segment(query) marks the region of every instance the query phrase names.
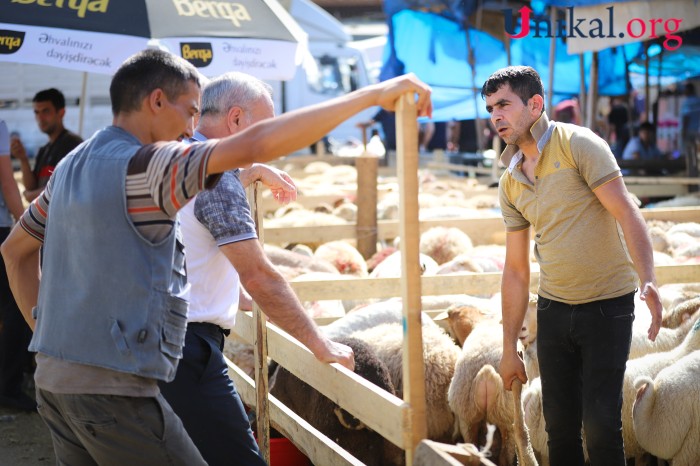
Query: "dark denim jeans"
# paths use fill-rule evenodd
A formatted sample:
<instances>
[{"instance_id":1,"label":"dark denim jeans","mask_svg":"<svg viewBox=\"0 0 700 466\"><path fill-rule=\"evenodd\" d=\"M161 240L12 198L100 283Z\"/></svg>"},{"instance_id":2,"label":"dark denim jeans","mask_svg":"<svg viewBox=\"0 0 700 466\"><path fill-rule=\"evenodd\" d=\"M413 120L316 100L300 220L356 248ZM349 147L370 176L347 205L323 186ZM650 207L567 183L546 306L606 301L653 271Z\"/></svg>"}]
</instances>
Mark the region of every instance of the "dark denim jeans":
<instances>
[{"instance_id":1,"label":"dark denim jeans","mask_svg":"<svg viewBox=\"0 0 700 466\"><path fill-rule=\"evenodd\" d=\"M623 446L621 414L624 372L629 353L634 315L634 292L621 297L576 305L571 305L540 297L538 301L538 356L542 382L543 404L551 466L584 466L584 461L581 432L583 426L591 466L625 466Z\"/></svg>"}]
</instances>

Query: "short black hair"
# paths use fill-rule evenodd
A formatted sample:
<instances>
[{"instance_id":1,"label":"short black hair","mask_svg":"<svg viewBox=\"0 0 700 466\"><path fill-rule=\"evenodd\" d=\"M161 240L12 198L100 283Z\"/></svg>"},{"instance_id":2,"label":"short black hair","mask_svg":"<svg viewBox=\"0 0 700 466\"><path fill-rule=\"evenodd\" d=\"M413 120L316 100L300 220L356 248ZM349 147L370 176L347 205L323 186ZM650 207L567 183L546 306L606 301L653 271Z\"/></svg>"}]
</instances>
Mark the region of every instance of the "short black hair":
<instances>
[{"instance_id":1,"label":"short black hair","mask_svg":"<svg viewBox=\"0 0 700 466\"><path fill-rule=\"evenodd\" d=\"M651 132L649 133L654 133L655 129L655 127L653 123L647 121L643 121L639 126L639 131L645 130Z\"/></svg>"},{"instance_id":2,"label":"short black hair","mask_svg":"<svg viewBox=\"0 0 700 466\"><path fill-rule=\"evenodd\" d=\"M167 99L172 102L187 91L187 83L192 82L201 88L201 84L198 73L195 67L183 59L168 52L156 49L147 49L129 57L120 67L115 74L110 85L110 95L112 106L112 111L115 116L121 113L126 113L138 110L144 98L156 89L162 89Z\"/></svg>"},{"instance_id":3,"label":"short black hair","mask_svg":"<svg viewBox=\"0 0 700 466\"><path fill-rule=\"evenodd\" d=\"M50 101L56 110L60 110L65 108L65 98L63 93L57 89L53 88L49 88L36 93L31 102L43 102Z\"/></svg>"},{"instance_id":4,"label":"short black hair","mask_svg":"<svg viewBox=\"0 0 700 466\"><path fill-rule=\"evenodd\" d=\"M481 96L484 98L496 92L505 85L509 85L512 91L521 98L523 104L527 104L528 100L535 95L541 95L544 99L544 90L542 81L536 70L528 66L510 66L498 70L489 77L484 84L481 90Z\"/></svg>"}]
</instances>

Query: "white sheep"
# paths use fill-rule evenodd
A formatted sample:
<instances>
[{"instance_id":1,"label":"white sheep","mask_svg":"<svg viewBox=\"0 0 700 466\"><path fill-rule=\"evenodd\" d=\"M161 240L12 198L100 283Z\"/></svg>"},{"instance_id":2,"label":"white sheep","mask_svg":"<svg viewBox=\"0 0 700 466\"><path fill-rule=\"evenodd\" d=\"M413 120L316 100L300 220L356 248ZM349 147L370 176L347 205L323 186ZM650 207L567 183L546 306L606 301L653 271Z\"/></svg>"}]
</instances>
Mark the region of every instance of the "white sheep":
<instances>
[{"instance_id":1,"label":"white sheep","mask_svg":"<svg viewBox=\"0 0 700 466\"><path fill-rule=\"evenodd\" d=\"M454 440L454 430L455 422L454 415L447 402L447 389L452 379L456 362L460 354L460 349L449 336L440 327L433 325L422 325L423 353L425 368L425 390L427 418L427 434L429 439L444 442L450 442ZM371 346L378 356L387 366L398 396L403 398L403 345L404 337L402 324L384 324L358 332L353 333L351 337L365 341Z\"/></svg>"},{"instance_id":2,"label":"white sheep","mask_svg":"<svg viewBox=\"0 0 700 466\"><path fill-rule=\"evenodd\" d=\"M700 296L696 297L680 303L668 311L664 313L662 320L662 326L668 328L677 328L684 322L692 317L700 308Z\"/></svg>"},{"instance_id":3,"label":"white sheep","mask_svg":"<svg viewBox=\"0 0 700 466\"><path fill-rule=\"evenodd\" d=\"M395 251L378 264L369 275L370 278L397 278L401 276L401 251ZM424 254L419 254L419 262L423 271L423 275L434 275L438 267L438 265L434 259Z\"/></svg>"},{"instance_id":4,"label":"white sheep","mask_svg":"<svg viewBox=\"0 0 700 466\"><path fill-rule=\"evenodd\" d=\"M357 249L346 241L331 241L321 244L314 252L314 257L327 261L334 265L341 274L353 275L359 277L367 277L368 273L366 261Z\"/></svg>"},{"instance_id":5,"label":"white sheep","mask_svg":"<svg viewBox=\"0 0 700 466\"><path fill-rule=\"evenodd\" d=\"M653 377L665 368L687 355L700 349L700 321L696 321L680 345L669 351L649 354L640 358L628 360L624 376L623 389L622 422L626 457L641 458L645 451L638 441L634 433L632 414L632 409L636 393L634 381L642 376Z\"/></svg>"},{"instance_id":6,"label":"white sheep","mask_svg":"<svg viewBox=\"0 0 700 466\"><path fill-rule=\"evenodd\" d=\"M695 351L663 370L653 380L649 376L637 378L634 385L638 390L633 409L633 424L637 439L642 447L657 457L670 460L673 466L697 466L700 462L700 404L697 397L700 392L700 352Z\"/></svg>"},{"instance_id":7,"label":"white sheep","mask_svg":"<svg viewBox=\"0 0 700 466\"><path fill-rule=\"evenodd\" d=\"M643 356L652 353L668 351L678 346L684 339L697 319L697 315L693 315L681 321L678 327L674 328L661 327L655 341L649 340L647 332L648 329L646 325L633 325L631 344L628 359L632 360ZM683 311L679 311L682 319Z\"/></svg>"},{"instance_id":8,"label":"white sheep","mask_svg":"<svg viewBox=\"0 0 700 466\"><path fill-rule=\"evenodd\" d=\"M681 303L693 298L700 296L700 283L684 283L682 284L666 284L659 287L659 291L664 309L668 310L675 307Z\"/></svg>"},{"instance_id":9,"label":"white sheep","mask_svg":"<svg viewBox=\"0 0 700 466\"><path fill-rule=\"evenodd\" d=\"M453 259L458 255L470 252L473 247L472 242L467 234L455 227L448 228L444 227L433 227L421 234L419 249L421 253L430 256L439 264L443 264Z\"/></svg>"},{"instance_id":10,"label":"white sheep","mask_svg":"<svg viewBox=\"0 0 700 466\"><path fill-rule=\"evenodd\" d=\"M375 327L381 324L390 323L401 323L403 318L403 305L401 300L387 300L365 305L355 309L335 321L320 328L328 338L333 339L348 336L355 332ZM426 314L422 313L422 324L436 326L432 319Z\"/></svg>"},{"instance_id":11,"label":"white sheep","mask_svg":"<svg viewBox=\"0 0 700 466\"><path fill-rule=\"evenodd\" d=\"M497 427L502 443L498 456L500 465L511 465L515 457L515 445L513 439L513 424L514 418L512 393L504 389L502 380L494 368L499 366L502 355L502 326L498 324L485 324L477 326L465 340L461 355L456 363L454 375L448 391L448 402L458 421L458 429L465 442L475 444L484 444L479 438L485 423L491 423Z\"/></svg>"}]
</instances>

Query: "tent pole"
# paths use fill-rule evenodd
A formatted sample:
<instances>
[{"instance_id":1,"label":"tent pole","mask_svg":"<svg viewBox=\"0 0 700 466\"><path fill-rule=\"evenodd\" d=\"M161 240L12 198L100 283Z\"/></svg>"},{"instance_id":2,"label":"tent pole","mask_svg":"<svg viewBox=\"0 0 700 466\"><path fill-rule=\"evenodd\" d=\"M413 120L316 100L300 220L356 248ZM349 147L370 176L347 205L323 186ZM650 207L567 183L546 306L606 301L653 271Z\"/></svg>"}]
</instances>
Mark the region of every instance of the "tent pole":
<instances>
[{"instance_id":1,"label":"tent pole","mask_svg":"<svg viewBox=\"0 0 700 466\"><path fill-rule=\"evenodd\" d=\"M471 68L472 86L474 90L475 118L475 125L477 144L477 153L483 153L484 145L483 141L484 135L480 125L479 101L476 88L476 60L469 36L469 30L467 21L465 19L465 29L467 42L468 58L468 62ZM477 8L476 15L476 29L479 30L482 26L483 13L483 8Z\"/></svg>"},{"instance_id":2,"label":"tent pole","mask_svg":"<svg viewBox=\"0 0 700 466\"><path fill-rule=\"evenodd\" d=\"M553 106L554 90L553 84L554 78L554 72L556 57L556 33L552 33L549 51L549 67L548 88L546 108L552 118L554 114L552 104ZM554 6L550 6L550 23L552 28L556 28L557 10Z\"/></svg>"},{"instance_id":3,"label":"tent pole","mask_svg":"<svg viewBox=\"0 0 700 466\"><path fill-rule=\"evenodd\" d=\"M79 115L78 134L82 137L84 137L83 132L84 117L86 101L88 74L88 72L83 72L82 80L81 93L79 103Z\"/></svg>"},{"instance_id":4,"label":"tent pole","mask_svg":"<svg viewBox=\"0 0 700 466\"><path fill-rule=\"evenodd\" d=\"M595 108L597 99L598 85L598 52L593 52L590 73L589 93L586 102L586 126L591 129L594 129L595 115Z\"/></svg>"},{"instance_id":5,"label":"tent pole","mask_svg":"<svg viewBox=\"0 0 700 466\"><path fill-rule=\"evenodd\" d=\"M645 42L645 113L648 117L650 110L650 92L649 71L649 66L650 62L649 57L649 42Z\"/></svg>"},{"instance_id":6,"label":"tent pole","mask_svg":"<svg viewBox=\"0 0 700 466\"><path fill-rule=\"evenodd\" d=\"M587 114L588 114L586 105L587 101L586 89L585 76L585 58L583 53L579 53L579 58L580 83L579 98L579 108L582 113L580 116L581 119L579 123L582 123L586 121Z\"/></svg>"}]
</instances>

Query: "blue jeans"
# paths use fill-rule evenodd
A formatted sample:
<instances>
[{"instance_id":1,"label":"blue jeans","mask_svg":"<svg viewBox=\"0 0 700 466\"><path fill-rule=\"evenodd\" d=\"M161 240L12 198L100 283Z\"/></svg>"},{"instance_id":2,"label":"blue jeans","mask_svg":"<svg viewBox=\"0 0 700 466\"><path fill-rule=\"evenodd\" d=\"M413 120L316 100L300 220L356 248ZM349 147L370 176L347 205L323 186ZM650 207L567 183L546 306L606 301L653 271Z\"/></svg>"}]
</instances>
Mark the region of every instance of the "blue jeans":
<instances>
[{"instance_id":1,"label":"blue jeans","mask_svg":"<svg viewBox=\"0 0 700 466\"><path fill-rule=\"evenodd\" d=\"M548 436L548 447L552 466L584 466L584 461L581 432L583 426L591 466L625 466L621 421L622 391L625 368L629 353L634 315L634 292L620 297L575 305L571 305L540 297L538 301L538 355L542 384L543 410Z\"/></svg>"}]
</instances>

